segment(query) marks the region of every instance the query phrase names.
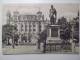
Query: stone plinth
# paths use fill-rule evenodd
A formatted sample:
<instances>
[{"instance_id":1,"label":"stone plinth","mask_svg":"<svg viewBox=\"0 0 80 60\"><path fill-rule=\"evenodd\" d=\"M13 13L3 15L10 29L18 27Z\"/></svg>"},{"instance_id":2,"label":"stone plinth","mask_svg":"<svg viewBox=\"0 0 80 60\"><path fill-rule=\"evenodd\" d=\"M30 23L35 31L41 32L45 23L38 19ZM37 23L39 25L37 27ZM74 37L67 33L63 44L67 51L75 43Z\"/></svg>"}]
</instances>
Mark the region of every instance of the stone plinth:
<instances>
[{"instance_id":1,"label":"stone plinth","mask_svg":"<svg viewBox=\"0 0 80 60\"><path fill-rule=\"evenodd\" d=\"M60 25L49 25L48 30L48 34L47 41L45 42L50 43L61 43L60 34Z\"/></svg>"}]
</instances>

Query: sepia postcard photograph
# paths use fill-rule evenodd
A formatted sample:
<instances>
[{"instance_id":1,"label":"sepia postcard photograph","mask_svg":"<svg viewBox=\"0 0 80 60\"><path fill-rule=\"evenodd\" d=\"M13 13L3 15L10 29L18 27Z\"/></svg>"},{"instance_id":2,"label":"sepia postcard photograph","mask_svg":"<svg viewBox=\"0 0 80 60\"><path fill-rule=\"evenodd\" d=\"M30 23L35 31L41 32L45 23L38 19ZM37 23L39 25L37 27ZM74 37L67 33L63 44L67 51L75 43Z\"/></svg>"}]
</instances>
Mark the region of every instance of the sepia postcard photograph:
<instances>
[{"instance_id":1,"label":"sepia postcard photograph","mask_svg":"<svg viewBox=\"0 0 80 60\"><path fill-rule=\"evenodd\" d=\"M6 55L24 54L79 54L79 24L80 8L80 4L63 3L61 4L62 3L45 4L41 3L43 4L7 4L3 5L2 26L2 53Z\"/></svg>"}]
</instances>

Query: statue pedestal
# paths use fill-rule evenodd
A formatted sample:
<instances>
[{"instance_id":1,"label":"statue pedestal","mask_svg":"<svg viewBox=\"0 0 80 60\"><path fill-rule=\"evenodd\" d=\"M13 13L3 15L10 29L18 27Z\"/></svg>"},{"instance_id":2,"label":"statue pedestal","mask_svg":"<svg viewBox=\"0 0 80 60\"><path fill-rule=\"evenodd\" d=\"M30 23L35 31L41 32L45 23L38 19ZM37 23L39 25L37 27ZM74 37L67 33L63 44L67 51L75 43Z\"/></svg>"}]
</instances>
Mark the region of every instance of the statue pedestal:
<instances>
[{"instance_id":1,"label":"statue pedestal","mask_svg":"<svg viewBox=\"0 0 80 60\"><path fill-rule=\"evenodd\" d=\"M50 52L54 51L61 50L61 46L62 40L60 38L60 26L58 25L49 25L48 29L47 34L46 47L45 46L44 51ZM57 49L57 47L58 47L58 48Z\"/></svg>"},{"instance_id":2,"label":"statue pedestal","mask_svg":"<svg viewBox=\"0 0 80 60\"><path fill-rule=\"evenodd\" d=\"M48 30L48 36L46 42L47 43L61 43L62 42L60 38L60 25L49 25Z\"/></svg>"}]
</instances>

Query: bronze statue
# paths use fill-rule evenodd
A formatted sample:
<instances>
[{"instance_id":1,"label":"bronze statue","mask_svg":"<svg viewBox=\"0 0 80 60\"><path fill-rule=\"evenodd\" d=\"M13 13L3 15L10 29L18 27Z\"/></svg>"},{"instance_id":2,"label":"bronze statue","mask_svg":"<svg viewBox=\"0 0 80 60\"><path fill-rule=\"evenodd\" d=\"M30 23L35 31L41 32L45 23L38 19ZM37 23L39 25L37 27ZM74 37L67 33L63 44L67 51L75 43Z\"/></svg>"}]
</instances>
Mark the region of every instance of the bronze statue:
<instances>
[{"instance_id":1,"label":"bronze statue","mask_svg":"<svg viewBox=\"0 0 80 60\"><path fill-rule=\"evenodd\" d=\"M49 12L50 12L50 16L49 14L50 20L50 24L52 25L56 23L56 19L57 15L56 9L52 6L54 5L51 5L51 8Z\"/></svg>"}]
</instances>

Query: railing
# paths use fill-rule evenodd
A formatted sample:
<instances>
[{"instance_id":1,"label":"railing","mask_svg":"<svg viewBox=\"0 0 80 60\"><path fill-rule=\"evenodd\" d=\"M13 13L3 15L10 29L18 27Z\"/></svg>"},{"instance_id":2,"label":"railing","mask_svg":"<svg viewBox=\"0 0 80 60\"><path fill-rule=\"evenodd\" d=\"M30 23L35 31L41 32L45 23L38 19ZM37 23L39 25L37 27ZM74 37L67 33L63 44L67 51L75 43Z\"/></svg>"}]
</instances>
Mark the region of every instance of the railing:
<instances>
[{"instance_id":1,"label":"railing","mask_svg":"<svg viewBox=\"0 0 80 60\"><path fill-rule=\"evenodd\" d=\"M63 51L71 51L71 44L69 43L65 44L59 43L47 43L45 49L44 47L46 53L47 52L55 52L60 51L58 52Z\"/></svg>"}]
</instances>

